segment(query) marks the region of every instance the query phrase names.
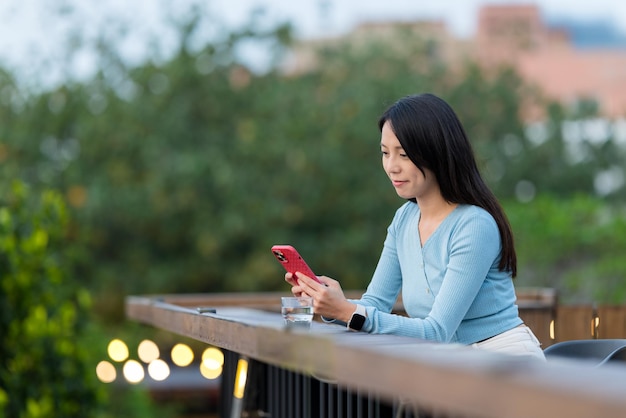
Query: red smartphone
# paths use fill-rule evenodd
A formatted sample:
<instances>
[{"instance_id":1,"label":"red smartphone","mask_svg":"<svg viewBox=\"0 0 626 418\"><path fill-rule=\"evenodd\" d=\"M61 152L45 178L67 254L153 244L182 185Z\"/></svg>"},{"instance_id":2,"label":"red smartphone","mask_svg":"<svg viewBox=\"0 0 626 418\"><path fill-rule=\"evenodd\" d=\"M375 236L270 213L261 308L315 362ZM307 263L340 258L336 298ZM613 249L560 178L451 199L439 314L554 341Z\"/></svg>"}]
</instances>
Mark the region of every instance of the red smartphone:
<instances>
[{"instance_id":1,"label":"red smartphone","mask_svg":"<svg viewBox=\"0 0 626 418\"><path fill-rule=\"evenodd\" d=\"M290 245L274 245L271 249L277 260L282 264L286 271L295 275L296 272L299 272L318 281L318 283L322 284L312 270L307 264L294 247Z\"/></svg>"}]
</instances>

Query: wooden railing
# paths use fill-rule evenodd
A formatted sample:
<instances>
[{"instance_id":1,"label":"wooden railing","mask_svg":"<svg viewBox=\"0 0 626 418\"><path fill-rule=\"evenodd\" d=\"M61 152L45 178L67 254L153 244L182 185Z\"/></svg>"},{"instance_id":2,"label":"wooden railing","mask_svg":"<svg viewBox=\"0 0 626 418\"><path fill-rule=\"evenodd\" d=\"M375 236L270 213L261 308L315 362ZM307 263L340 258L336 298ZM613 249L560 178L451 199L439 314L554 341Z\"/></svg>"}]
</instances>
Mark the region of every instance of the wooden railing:
<instances>
[{"instance_id":1,"label":"wooden railing","mask_svg":"<svg viewBox=\"0 0 626 418\"><path fill-rule=\"evenodd\" d=\"M418 416L398 414L398 405L404 404L435 411L438 416L511 418L542 417L626 417L626 366L614 365L597 368L571 361L542 363L535 360L490 353L462 346L430 343L417 339L349 332L337 325L315 322L308 334L284 330L278 307L280 293L262 294L168 295L127 298L126 307L129 318L219 347L239 359L247 359L261 367L266 378L254 388L256 393L263 392L265 398L250 408L264 409L274 418L370 416L382 416L378 407L375 415L361 401L392 405L393 416ZM569 324L576 316L585 326L572 327L572 332L586 329L599 337L605 324L618 323L623 316L610 309L572 310L558 306L555 293L545 289L535 289L520 295L519 302L523 318L546 344L555 342L550 333L560 336L559 323ZM341 412L330 414L328 409L321 410L319 392L331 388L347 393L344 403L357 396L354 409L347 413L345 403L341 405ZM222 417L237 416L234 398ZM291 406L271 405L271 400L289 401ZM200 313L198 307L212 307L216 313ZM322 396L324 402L338 397L331 394ZM230 362L230 377L234 376L234 363ZM232 386L233 379L223 379ZM222 390L233 393L226 385ZM366 415L358 415L367 409Z\"/></svg>"}]
</instances>

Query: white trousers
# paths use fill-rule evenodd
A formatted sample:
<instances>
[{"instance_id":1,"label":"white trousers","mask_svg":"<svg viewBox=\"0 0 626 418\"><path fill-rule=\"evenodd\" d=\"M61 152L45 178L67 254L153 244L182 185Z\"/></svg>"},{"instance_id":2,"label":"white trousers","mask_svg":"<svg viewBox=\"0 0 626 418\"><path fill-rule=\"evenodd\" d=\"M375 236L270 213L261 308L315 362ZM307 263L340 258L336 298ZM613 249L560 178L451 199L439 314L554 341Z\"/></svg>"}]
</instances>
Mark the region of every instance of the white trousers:
<instances>
[{"instance_id":1,"label":"white trousers","mask_svg":"<svg viewBox=\"0 0 626 418\"><path fill-rule=\"evenodd\" d=\"M474 348L500 352L502 353L518 355L529 355L545 361L545 356L541 348L541 344L528 326L523 324L519 326L490 338L482 342L471 344Z\"/></svg>"}]
</instances>

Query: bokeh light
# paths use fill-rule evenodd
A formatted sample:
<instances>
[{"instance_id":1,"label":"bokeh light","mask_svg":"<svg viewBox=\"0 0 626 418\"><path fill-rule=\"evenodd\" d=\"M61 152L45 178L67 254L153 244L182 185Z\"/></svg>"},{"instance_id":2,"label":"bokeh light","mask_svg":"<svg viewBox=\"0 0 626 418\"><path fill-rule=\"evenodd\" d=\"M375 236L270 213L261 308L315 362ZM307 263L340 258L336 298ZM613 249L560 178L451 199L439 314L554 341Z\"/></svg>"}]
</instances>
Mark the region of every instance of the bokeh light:
<instances>
[{"instance_id":1,"label":"bokeh light","mask_svg":"<svg viewBox=\"0 0 626 418\"><path fill-rule=\"evenodd\" d=\"M166 362L160 359L154 359L148 366L148 373L153 380L160 381L165 380L169 376L170 372L169 367Z\"/></svg>"},{"instance_id":2,"label":"bokeh light","mask_svg":"<svg viewBox=\"0 0 626 418\"><path fill-rule=\"evenodd\" d=\"M248 361L245 357L240 357L238 361L235 382L234 387L233 396L238 399L243 399L247 380L248 368Z\"/></svg>"},{"instance_id":3,"label":"bokeh light","mask_svg":"<svg viewBox=\"0 0 626 418\"><path fill-rule=\"evenodd\" d=\"M207 368L212 369L221 369L224 363L224 356L222 351L217 348L213 347L209 347L204 350L202 356L202 362Z\"/></svg>"},{"instance_id":4,"label":"bokeh light","mask_svg":"<svg viewBox=\"0 0 626 418\"><path fill-rule=\"evenodd\" d=\"M113 360L119 362L125 361L129 355L129 351L127 345L122 341L118 339L112 339L109 344L107 350L109 357Z\"/></svg>"},{"instance_id":5,"label":"bokeh light","mask_svg":"<svg viewBox=\"0 0 626 418\"><path fill-rule=\"evenodd\" d=\"M123 373L126 380L130 383L135 384L140 382L145 378L145 374L142 364L135 360L128 360L123 367Z\"/></svg>"},{"instance_id":6,"label":"bokeh light","mask_svg":"<svg viewBox=\"0 0 626 418\"><path fill-rule=\"evenodd\" d=\"M117 373L114 365L107 361L100 361L96 368L96 374L99 380L104 383L110 383L115 381Z\"/></svg>"},{"instance_id":7,"label":"bokeh light","mask_svg":"<svg viewBox=\"0 0 626 418\"><path fill-rule=\"evenodd\" d=\"M210 380L218 378L222 373L222 367L216 368L210 368L206 366L204 362L202 362L199 367L201 375L207 379L211 379Z\"/></svg>"},{"instance_id":8,"label":"bokeh light","mask_svg":"<svg viewBox=\"0 0 626 418\"><path fill-rule=\"evenodd\" d=\"M171 356L172 360L177 366L181 367L185 367L189 365L193 361L194 357L193 351L189 346L185 344L179 343L174 346L171 351Z\"/></svg>"},{"instance_id":9,"label":"bokeh light","mask_svg":"<svg viewBox=\"0 0 626 418\"><path fill-rule=\"evenodd\" d=\"M145 339L141 342L138 347L138 355L140 359L145 363L149 364L153 361L159 358L160 352L158 346L153 341Z\"/></svg>"}]
</instances>

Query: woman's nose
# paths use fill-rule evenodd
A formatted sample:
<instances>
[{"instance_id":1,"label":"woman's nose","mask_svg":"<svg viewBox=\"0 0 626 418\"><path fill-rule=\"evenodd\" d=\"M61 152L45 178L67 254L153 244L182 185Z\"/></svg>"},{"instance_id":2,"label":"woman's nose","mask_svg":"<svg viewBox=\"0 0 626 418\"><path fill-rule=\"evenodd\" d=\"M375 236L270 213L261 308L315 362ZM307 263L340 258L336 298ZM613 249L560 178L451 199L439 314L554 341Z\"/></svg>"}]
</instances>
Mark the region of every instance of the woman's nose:
<instances>
[{"instance_id":1,"label":"woman's nose","mask_svg":"<svg viewBox=\"0 0 626 418\"><path fill-rule=\"evenodd\" d=\"M387 172L392 173L397 172L399 169L399 165L396 158L390 157L385 162L384 167Z\"/></svg>"}]
</instances>

